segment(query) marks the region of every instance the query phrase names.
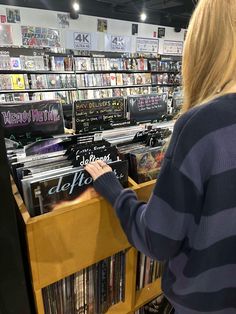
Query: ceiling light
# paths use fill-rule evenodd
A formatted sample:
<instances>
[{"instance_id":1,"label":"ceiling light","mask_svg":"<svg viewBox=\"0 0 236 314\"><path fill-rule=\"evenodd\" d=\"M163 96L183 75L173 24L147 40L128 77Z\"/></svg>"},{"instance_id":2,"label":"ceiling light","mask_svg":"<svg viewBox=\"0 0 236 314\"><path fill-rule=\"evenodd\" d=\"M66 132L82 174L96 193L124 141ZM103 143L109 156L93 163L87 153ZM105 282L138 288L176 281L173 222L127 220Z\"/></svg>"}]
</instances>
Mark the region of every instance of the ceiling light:
<instances>
[{"instance_id":1,"label":"ceiling light","mask_svg":"<svg viewBox=\"0 0 236 314\"><path fill-rule=\"evenodd\" d=\"M146 21L147 17L147 16L144 12L142 13L141 13L140 17L141 21L144 21L142 22Z\"/></svg>"},{"instance_id":2,"label":"ceiling light","mask_svg":"<svg viewBox=\"0 0 236 314\"><path fill-rule=\"evenodd\" d=\"M74 2L72 6L74 11L77 12L79 11L80 7L78 2Z\"/></svg>"}]
</instances>

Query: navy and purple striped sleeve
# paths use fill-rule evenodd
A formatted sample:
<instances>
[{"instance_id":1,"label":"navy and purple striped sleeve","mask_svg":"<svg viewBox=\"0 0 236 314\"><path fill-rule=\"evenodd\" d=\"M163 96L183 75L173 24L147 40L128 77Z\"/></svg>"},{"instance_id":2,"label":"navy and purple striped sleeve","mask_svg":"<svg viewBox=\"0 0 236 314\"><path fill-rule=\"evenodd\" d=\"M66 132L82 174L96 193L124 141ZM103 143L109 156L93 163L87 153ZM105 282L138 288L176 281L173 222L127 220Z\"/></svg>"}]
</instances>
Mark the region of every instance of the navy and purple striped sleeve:
<instances>
[{"instance_id":1,"label":"navy and purple striped sleeve","mask_svg":"<svg viewBox=\"0 0 236 314\"><path fill-rule=\"evenodd\" d=\"M151 197L147 204L138 201L135 193L129 189L123 189L118 183L115 177L112 173L104 175L95 181L94 185L96 190L111 202L114 207L119 218L123 229L126 234L129 241L132 245L145 254L159 260L167 260L177 255L180 251L185 242L188 232L188 227L193 219L198 219L198 210L201 199L201 195L193 182L174 165L172 158L175 151L175 147L185 123L186 115L177 122L174 131L158 180Z\"/></svg>"}]
</instances>

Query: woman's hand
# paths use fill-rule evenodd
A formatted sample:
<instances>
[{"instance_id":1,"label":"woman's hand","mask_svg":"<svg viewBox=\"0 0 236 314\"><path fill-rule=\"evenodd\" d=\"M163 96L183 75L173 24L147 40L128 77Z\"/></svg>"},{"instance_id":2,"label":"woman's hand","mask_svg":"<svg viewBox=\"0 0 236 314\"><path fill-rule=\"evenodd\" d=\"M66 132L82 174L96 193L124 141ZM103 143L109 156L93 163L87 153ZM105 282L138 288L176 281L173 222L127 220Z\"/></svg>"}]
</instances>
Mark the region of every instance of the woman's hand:
<instances>
[{"instance_id":1,"label":"woman's hand","mask_svg":"<svg viewBox=\"0 0 236 314\"><path fill-rule=\"evenodd\" d=\"M112 172L112 168L105 163L104 161L98 160L98 161L90 163L91 164L86 165L84 169L90 174L94 181L104 174L108 172Z\"/></svg>"}]
</instances>

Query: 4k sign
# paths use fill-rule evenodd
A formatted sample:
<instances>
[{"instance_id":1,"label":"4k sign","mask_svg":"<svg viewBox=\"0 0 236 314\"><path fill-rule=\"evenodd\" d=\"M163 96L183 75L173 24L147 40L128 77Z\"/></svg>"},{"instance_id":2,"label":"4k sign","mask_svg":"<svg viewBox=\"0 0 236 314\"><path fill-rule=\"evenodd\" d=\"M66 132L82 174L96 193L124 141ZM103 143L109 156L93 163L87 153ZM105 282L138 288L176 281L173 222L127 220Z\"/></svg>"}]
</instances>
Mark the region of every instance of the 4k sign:
<instances>
[{"instance_id":1,"label":"4k sign","mask_svg":"<svg viewBox=\"0 0 236 314\"><path fill-rule=\"evenodd\" d=\"M80 50L92 50L91 34L90 33L86 33L76 32L74 34L74 48Z\"/></svg>"}]
</instances>

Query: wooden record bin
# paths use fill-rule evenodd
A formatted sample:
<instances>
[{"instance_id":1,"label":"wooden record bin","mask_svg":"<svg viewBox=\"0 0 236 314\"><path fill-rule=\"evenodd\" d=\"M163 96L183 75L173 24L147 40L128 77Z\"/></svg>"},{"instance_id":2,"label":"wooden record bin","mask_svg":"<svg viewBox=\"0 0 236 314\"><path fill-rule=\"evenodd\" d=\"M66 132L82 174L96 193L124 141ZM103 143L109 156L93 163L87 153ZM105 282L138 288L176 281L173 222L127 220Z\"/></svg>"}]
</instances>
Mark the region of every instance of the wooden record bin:
<instances>
[{"instance_id":1,"label":"wooden record bin","mask_svg":"<svg viewBox=\"0 0 236 314\"><path fill-rule=\"evenodd\" d=\"M34 292L36 308L38 314L45 314L42 295L42 289L47 286L121 251L126 250L125 298L125 302L118 303L110 308L107 313L130 314L157 296L161 294L161 289L160 278L140 291L136 291L136 278L137 252L129 243L111 206L101 196L78 204L64 207L59 210L39 216L31 218L13 181L12 186L14 195L25 225L25 230L28 248L28 253L31 270L32 285ZM139 185L129 178L129 185L137 194L140 200L147 200L154 186L155 180Z\"/></svg>"}]
</instances>

